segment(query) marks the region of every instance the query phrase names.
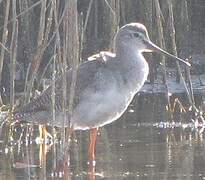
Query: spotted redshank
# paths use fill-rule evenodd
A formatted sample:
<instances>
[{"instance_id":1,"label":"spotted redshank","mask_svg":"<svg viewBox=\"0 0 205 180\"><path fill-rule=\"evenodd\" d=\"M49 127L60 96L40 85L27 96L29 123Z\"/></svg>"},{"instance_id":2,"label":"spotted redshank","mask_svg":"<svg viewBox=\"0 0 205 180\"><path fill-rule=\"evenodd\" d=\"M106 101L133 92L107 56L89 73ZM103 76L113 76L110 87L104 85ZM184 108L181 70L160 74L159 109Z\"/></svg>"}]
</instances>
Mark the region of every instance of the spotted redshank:
<instances>
[{"instance_id":1,"label":"spotted redshank","mask_svg":"<svg viewBox=\"0 0 205 180\"><path fill-rule=\"evenodd\" d=\"M78 66L77 73L77 79L75 89L75 94L73 104L73 110L71 115L67 115L66 123L64 123L63 103L63 78L61 77L56 80L55 85L55 105L56 119L53 125L61 127L63 124L66 126L70 125L73 130L83 130L90 129L89 159L94 159L97 129L118 119L125 111L135 95L143 85L147 78L149 71L149 66L142 54L144 52L150 52L155 51L170 57L183 63L186 65L190 66L189 63L168 53L157 46L150 41L147 31L144 25L137 23L130 23L120 28L117 33L115 39L114 53L108 52L101 52L97 55L90 57L89 61L85 62ZM50 124L52 121L52 102L51 97L52 91L52 87L50 86L37 98L24 106L14 113L14 120L25 121L40 124ZM67 87L68 98L70 93L70 88L72 81L73 69L68 69L66 73Z\"/></svg>"}]
</instances>

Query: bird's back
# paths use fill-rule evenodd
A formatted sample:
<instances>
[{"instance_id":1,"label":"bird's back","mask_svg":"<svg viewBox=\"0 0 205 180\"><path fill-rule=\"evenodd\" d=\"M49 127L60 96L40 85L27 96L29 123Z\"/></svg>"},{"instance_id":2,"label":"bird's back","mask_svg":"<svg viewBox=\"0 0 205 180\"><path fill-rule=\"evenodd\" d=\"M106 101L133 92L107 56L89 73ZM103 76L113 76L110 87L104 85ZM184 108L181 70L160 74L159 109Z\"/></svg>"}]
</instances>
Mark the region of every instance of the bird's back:
<instances>
[{"instance_id":1,"label":"bird's back","mask_svg":"<svg viewBox=\"0 0 205 180\"><path fill-rule=\"evenodd\" d=\"M55 84L55 104L56 105L52 106L52 86L49 86L41 95L34 99L30 102L14 112L14 120L24 121L28 122L33 123L47 124L52 122L52 110L54 106L57 118L64 115L62 113L65 100L63 96L64 87L63 80L63 75L62 75L56 79ZM111 60L115 56L110 53L103 52L89 58L90 60L80 65L74 73L74 69L70 69L66 71L66 87L67 105L69 100L71 85L73 77L72 77L76 72L77 78L74 91L73 103L72 106L74 110L82 98L82 94L85 95L85 90L87 91L91 90L92 91L99 86L97 82L101 79L96 80L97 77L100 71L105 68L107 61ZM61 123L58 119L58 124L57 122L53 123L57 125ZM70 115L67 112L68 120ZM68 110L68 106L64 109Z\"/></svg>"}]
</instances>

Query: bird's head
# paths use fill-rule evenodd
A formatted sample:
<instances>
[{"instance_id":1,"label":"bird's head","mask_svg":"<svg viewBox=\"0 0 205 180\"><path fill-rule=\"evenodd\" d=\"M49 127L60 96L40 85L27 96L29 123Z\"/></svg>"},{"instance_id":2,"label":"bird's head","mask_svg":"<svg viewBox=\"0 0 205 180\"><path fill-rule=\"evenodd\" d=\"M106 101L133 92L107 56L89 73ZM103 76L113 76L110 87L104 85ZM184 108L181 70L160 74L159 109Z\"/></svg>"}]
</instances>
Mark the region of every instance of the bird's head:
<instances>
[{"instance_id":1,"label":"bird's head","mask_svg":"<svg viewBox=\"0 0 205 180\"><path fill-rule=\"evenodd\" d=\"M131 23L129 24L124 25L126 26L121 27L117 33L116 38L116 49L119 46L120 49L124 48L129 51L129 49L133 49L133 48L140 53L145 52L152 52L154 51L165 55L166 56L171 57L171 58L182 62L189 66L191 65L187 62L173 55L172 55L160 48L152 42L151 41L148 34L146 27L142 24L138 23Z\"/></svg>"}]
</instances>

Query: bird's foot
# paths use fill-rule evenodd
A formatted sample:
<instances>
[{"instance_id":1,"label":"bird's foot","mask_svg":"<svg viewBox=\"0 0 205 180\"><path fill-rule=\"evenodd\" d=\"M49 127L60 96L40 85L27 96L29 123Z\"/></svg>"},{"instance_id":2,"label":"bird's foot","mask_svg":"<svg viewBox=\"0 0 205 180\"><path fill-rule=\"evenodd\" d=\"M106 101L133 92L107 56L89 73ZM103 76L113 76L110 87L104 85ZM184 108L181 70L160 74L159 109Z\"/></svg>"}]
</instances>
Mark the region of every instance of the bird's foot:
<instances>
[{"instance_id":1,"label":"bird's foot","mask_svg":"<svg viewBox=\"0 0 205 180\"><path fill-rule=\"evenodd\" d=\"M90 166L95 167L96 166L96 162L93 158L92 160L87 161L87 164L90 168Z\"/></svg>"},{"instance_id":2,"label":"bird's foot","mask_svg":"<svg viewBox=\"0 0 205 180\"><path fill-rule=\"evenodd\" d=\"M44 125L40 125L39 128L39 135L40 133L39 137L36 138L37 145L38 144L48 144L52 145L53 143L53 136L47 131L45 126Z\"/></svg>"}]
</instances>

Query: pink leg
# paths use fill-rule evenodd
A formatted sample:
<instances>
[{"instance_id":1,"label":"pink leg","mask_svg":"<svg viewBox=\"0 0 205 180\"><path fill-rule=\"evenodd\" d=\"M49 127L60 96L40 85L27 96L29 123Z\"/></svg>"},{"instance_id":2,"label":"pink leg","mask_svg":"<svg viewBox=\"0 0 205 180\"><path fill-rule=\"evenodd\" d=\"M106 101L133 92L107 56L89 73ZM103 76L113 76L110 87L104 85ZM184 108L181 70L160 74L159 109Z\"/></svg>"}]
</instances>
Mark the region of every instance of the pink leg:
<instances>
[{"instance_id":1,"label":"pink leg","mask_svg":"<svg viewBox=\"0 0 205 180\"><path fill-rule=\"evenodd\" d=\"M90 132L90 143L88 153L88 157L90 162L93 162L95 159L95 153L96 145L97 131L99 129L95 128L93 129L91 129Z\"/></svg>"}]
</instances>

